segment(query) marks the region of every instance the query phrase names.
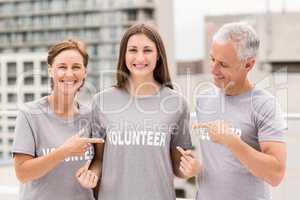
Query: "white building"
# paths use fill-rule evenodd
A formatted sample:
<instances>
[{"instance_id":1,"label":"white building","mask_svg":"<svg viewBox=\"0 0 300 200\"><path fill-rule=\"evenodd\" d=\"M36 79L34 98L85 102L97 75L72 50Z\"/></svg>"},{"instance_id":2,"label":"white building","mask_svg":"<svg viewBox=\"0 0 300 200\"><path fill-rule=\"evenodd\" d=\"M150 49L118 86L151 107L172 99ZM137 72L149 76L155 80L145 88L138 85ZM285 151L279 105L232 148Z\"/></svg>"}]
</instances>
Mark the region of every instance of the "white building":
<instances>
[{"instance_id":1,"label":"white building","mask_svg":"<svg viewBox=\"0 0 300 200\"><path fill-rule=\"evenodd\" d=\"M125 29L138 21L147 21L157 24L166 42L169 55L169 60L173 61L173 0L167 0L162 1L156 0L56 0L0 0L0 53L37 52L46 52L49 46L58 41L68 38L78 38L86 42L88 46L88 51L91 58L89 66L89 79L96 88L99 89L99 84L106 86L113 84L113 73L105 73L101 78L105 80L100 80L100 73L104 71L114 71L115 69L120 39Z\"/></svg>"},{"instance_id":2,"label":"white building","mask_svg":"<svg viewBox=\"0 0 300 200\"><path fill-rule=\"evenodd\" d=\"M18 55L14 54L0 54L0 114L0 159L6 160L11 158L11 146L13 142L16 114L16 110L19 104L39 98L48 94L48 90L49 82L47 68L46 57L46 53L23 53Z\"/></svg>"}]
</instances>

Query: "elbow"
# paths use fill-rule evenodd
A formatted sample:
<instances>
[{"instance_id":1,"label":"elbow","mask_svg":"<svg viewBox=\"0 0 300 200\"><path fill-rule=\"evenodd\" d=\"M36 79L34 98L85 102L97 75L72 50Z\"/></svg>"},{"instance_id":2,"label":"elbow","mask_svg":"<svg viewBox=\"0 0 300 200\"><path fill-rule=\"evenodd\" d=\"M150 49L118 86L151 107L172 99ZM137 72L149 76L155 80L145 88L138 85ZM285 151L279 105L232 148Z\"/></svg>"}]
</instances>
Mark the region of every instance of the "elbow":
<instances>
[{"instance_id":1,"label":"elbow","mask_svg":"<svg viewBox=\"0 0 300 200\"><path fill-rule=\"evenodd\" d=\"M273 177L272 178L270 181L270 183L272 187L276 187L279 186L283 179L284 175L277 175Z\"/></svg>"},{"instance_id":2,"label":"elbow","mask_svg":"<svg viewBox=\"0 0 300 200\"><path fill-rule=\"evenodd\" d=\"M27 183L29 180L30 182L29 178L25 175L26 174L22 172L22 170L16 168L15 170L17 179L19 179L17 180L23 184Z\"/></svg>"},{"instance_id":3,"label":"elbow","mask_svg":"<svg viewBox=\"0 0 300 200\"><path fill-rule=\"evenodd\" d=\"M25 177L25 176L18 173L16 173L16 176L19 182L22 182L20 183L24 184L28 182L30 180Z\"/></svg>"},{"instance_id":4,"label":"elbow","mask_svg":"<svg viewBox=\"0 0 300 200\"><path fill-rule=\"evenodd\" d=\"M268 183L270 183L272 187L276 187L279 186L283 179L285 174L285 167L282 167L281 169L271 176L273 177L270 178L270 182Z\"/></svg>"}]
</instances>

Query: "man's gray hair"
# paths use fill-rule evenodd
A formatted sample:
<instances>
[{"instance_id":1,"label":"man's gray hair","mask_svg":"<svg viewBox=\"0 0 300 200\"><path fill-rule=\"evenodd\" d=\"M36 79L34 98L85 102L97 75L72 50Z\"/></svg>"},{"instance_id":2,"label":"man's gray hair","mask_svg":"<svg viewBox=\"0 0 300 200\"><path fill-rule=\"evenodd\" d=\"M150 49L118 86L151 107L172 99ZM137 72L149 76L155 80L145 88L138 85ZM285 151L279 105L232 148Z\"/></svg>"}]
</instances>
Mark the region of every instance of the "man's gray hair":
<instances>
[{"instance_id":1,"label":"man's gray hair","mask_svg":"<svg viewBox=\"0 0 300 200\"><path fill-rule=\"evenodd\" d=\"M238 55L242 62L249 58L255 58L257 54L259 47L260 42L258 37L255 31L249 24L241 22L232 22L234 23L229 23L225 24L217 31L213 37L213 42L216 42L225 43L229 41L233 41L236 45L236 50Z\"/></svg>"}]
</instances>

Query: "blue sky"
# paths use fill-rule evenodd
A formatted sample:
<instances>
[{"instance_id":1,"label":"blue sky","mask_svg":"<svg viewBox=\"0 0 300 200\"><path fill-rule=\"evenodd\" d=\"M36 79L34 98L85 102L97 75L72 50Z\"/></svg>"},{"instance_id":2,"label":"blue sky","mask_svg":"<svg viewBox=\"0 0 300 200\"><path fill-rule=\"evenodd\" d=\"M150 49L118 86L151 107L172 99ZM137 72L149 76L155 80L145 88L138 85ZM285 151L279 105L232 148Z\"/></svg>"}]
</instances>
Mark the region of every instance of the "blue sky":
<instances>
[{"instance_id":1,"label":"blue sky","mask_svg":"<svg viewBox=\"0 0 300 200\"><path fill-rule=\"evenodd\" d=\"M300 11L300 0L209 0L205 1L199 0L174 0L175 18L175 35L176 47L175 54L177 60L193 60L202 58L204 54L203 49L203 17L206 15L229 14L246 13L265 12L269 6L270 11L281 12L282 10L289 11Z\"/></svg>"}]
</instances>

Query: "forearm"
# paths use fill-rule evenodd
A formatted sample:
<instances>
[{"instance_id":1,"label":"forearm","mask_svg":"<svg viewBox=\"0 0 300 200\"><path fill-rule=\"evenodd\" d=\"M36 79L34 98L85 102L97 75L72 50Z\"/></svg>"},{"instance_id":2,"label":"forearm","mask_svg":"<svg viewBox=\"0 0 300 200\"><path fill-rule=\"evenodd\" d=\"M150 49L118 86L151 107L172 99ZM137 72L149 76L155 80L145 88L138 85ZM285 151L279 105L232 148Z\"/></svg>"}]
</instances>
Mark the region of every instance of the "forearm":
<instances>
[{"instance_id":1,"label":"forearm","mask_svg":"<svg viewBox=\"0 0 300 200\"><path fill-rule=\"evenodd\" d=\"M99 179L101 174L102 168L103 155L104 149L104 144L97 144L93 147L95 147L95 154L93 159L90 164L89 169L95 172L98 175Z\"/></svg>"},{"instance_id":2,"label":"forearm","mask_svg":"<svg viewBox=\"0 0 300 200\"><path fill-rule=\"evenodd\" d=\"M255 176L260 178L267 182L273 186L277 186L280 182L283 176L284 172L284 170L279 160L277 160L275 156L269 155L265 153L256 150L238 138L236 141L231 144L227 145L236 158Z\"/></svg>"},{"instance_id":3,"label":"forearm","mask_svg":"<svg viewBox=\"0 0 300 200\"><path fill-rule=\"evenodd\" d=\"M59 148L54 151L50 153L47 155L35 158L27 159L26 160L17 158L18 154L16 157L16 164L15 162L16 168L16 173L19 180L24 183L30 181L35 180L42 177L52 170L59 164L63 161L66 156L66 152L61 148Z\"/></svg>"},{"instance_id":4,"label":"forearm","mask_svg":"<svg viewBox=\"0 0 300 200\"><path fill-rule=\"evenodd\" d=\"M99 176L101 173L102 167L101 160L98 158L94 158L91 163L89 167L90 171L91 170Z\"/></svg>"}]
</instances>

